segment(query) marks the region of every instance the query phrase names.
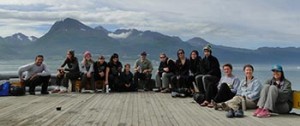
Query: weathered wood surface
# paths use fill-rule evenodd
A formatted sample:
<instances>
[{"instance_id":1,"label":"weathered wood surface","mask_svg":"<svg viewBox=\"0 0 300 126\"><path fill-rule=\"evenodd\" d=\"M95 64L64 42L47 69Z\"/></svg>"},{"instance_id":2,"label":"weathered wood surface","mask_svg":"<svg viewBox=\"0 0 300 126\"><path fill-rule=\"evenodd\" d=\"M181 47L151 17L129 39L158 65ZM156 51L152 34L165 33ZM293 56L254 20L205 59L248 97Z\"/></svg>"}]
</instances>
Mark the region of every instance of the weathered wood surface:
<instances>
[{"instance_id":1,"label":"weathered wood surface","mask_svg":"<svg viewBox=\"0 0 300 126\"><path fill-rule=\"evenodd\" d=\"M63 94L53 94L45 96L38 95L34 96L29 95L20 97L0 97L0 126L36 125L77 125L81 126L85 125L102 126L167 126L171 125L190 126L241 126L264 126L262 125L271 126L269 125L276 126L300 125L300 120L299 116L293 115L279 115L268 118L258 118L250 116L253 111L246 111L246 117L229 119L225 117L225 111L217 111L213 109L200 107L198 104L192 102L192 98L171 98L170 94L166 94L149 92L136 92L134 93L116 93L104 94L100 93L96 94L81 94L77 93ZM62 111L57 111L55 107L62 107Z\"/></svg>"}]
</instances>

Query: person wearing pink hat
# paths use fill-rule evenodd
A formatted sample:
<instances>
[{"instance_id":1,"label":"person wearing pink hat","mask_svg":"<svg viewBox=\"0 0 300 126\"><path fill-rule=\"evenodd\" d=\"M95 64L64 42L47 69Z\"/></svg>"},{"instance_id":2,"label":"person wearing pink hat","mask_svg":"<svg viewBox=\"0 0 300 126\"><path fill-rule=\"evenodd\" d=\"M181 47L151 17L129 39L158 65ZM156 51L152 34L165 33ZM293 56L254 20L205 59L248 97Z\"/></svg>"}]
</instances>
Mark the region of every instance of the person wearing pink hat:
<instances>
[{"instance_id":1,"label":"person wearing pink hat","mask_svg":"<svg viewBox=\"0 0 300 126\"><path fill-rule=\"evenodd\" d=\"M92 90L95 90L94 76L93 75L94 69L93 64L94 66L94 61L92 60L92 56L90 52L89 51L85 51L84 54L83 61L82 59L81 66L81 74L82 72L81 79L81 92L85 92L87 90L85 90L87 86L88 81L90 81L91 87ZM89 91L92 92L93 92L93 91Z\"/></svg>"}]
</instances>

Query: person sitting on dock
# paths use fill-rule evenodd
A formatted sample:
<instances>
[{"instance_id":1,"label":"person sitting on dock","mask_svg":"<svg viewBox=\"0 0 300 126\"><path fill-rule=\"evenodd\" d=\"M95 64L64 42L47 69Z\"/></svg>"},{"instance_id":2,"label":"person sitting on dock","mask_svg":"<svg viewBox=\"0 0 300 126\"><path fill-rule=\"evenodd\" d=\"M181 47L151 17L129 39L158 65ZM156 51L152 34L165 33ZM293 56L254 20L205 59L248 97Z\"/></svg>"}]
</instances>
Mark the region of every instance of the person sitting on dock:
<instances>
[{"instance_id":1,"label":"person sitting on dock","mask_svg":"<svg viewBox=\"0 0 300 126\"><path fill-rule=\"evenodd\" d=\"M204 71L203 64L201 56L199 56L199 52L197 50L193 50L190 54L190 70L189 81L191 88L190 86L191 91L195 93L195 88L194 86L196 82L195 78L199 75L203 75Z\"/></svg>"},{"instance_id":2,"label":"person sitting on dock","mask_svg":"<svg viewBox=\"0 0 300 126\"><path fill-rule=\"evenodd\" d=\"M134 81L135 85L139 85L139 80L140 78L140 82L142 82L144 83L141 83L144 91L148 91L150 88L150 82L152 74L153 67L151 61L146 58L147 57L147 53L146 52L142 52L140 55L140 59L136 60L134 67L135 72L134 75Z\"/></svg>"},{"instance_id":3,"label":"person sitting on dock","mask_svg":"<svg viewBox=\"0 0 300 126\"><path fill-rule=\"evenodd\" d=\"M95 82L99 82L100 86L100 87L102 90L102 92L105 92L105 83L104 85L106 71L107 63L105 60L105 57L101 55L100 57L99 55L98 62L97 60L94 64L94 76ZM97 87L96 85L95 87Z\"/></svg>"},{"instance_id":4,"label":"person sitting on dock","mask_svg":"<svg viewBox=\"0 0 300 126\"><path fill-rule=\"evenodd\" d=\"M178 58L175 63L175 76L174 74L171 78L171 85L172 89L171 96L174 97L181 96L179 97L184 97L192 93L191 92L189 89L189 87L192 87L189 84L189 75L190 61L185 57L185 53L183 49L179 49L177 52L177 56Z\"/></svg>"},{"instance_id":5,"label":"person sitting on dock","mask_svg":"<svg viewBox=\"0 0 300 126\"><path fill-rule=\"evenodd\" d=\"M209 88L207 92L206 101L211 101L211 103L206 106L209 107L213 107L216 109L221 108L221 106L217 103L221 103L229 100L233 98L236 94L238 88L240 84L240 82L239 78L238 78L232 74L232 70L233 68L231 64L224 64L223 66L224 76L222 76L219 82L218 87L212 86Z\"/></svg>"},{"instance_id":6,"label":"person sitting on dock","mask_svg":"<svg viewBox=\"0 0 300 126\"><path fill-rule=\"evenodd\" d=\"M49 94L48 90L48 86L50 78L51 77L50 72L46 64L43 63L44 59L43 55L37 55L34 63L32 63L19 67L18 71L19 79L20 77L20 82L26 84L24 85L29 86L29 94L31 95L35 95L35 87L42 84L41 94ZM23 77L23 73L26 72L27 72L25 76L26 77Z\"/></svg>"},{"instance_id":7,"label":"person sitting on dock","mask_svg":"<svg viewBox=\"0 0 300 126\"><path fill-rule=\"evenodd\" d=\"M253 116L262 117L269 117L270 115L270 111L277 113L288 113L291 111L293 104L292 99L292 95L291 82L285 78L283 69L281 65L274 65L272 69L271 69L273 73L273 77L271 79L267 80L261 91L260 96L260 98L257 104L258 108L256 110L253 114Z\"/></svg>"},{"instance_id":8,"label":"person sitting on dock","mask_svg":"<svg viewBox=\"0 0 300 126\"><path fill-rule=\"evenodd\" d=\"M237 117L243 117L244 115L244 110L247 109L255 109L256 107L257 102L260 96L259 95L262 88L262 84L261 83L258 79L253 76L254 69L252 65L248 64L244 66L243 70L245 74L245 79L241 81L241 82L237 91L237 94L230 100L225 102L225 104L221 105L225 108L229 107L229 109L226 115L228 118Z\"/></svg>"},{"instance_id":9,"label":"person sitting on dock","mask_svg":"<svg viewBox=\"0 0 300 126\"><path fill-rule=\"evenodd\" d=\"M57 79L56 78L56 83L58 86L51 92L54 93L66 93L69 85L68 84L69 80L73 81L74 80L78 79L80 76L80 71L79 67L78 60L75 56L75 52L72 50L68 50L67 52L67 56L64 62L58 70ZM63 68L67 65L68 68ZM63 86L62 88L61 86L61 82Z\"/></svg>"},{"instance_id":10,"label":"person sitting on dock","mask_svg":"<svg viewBox=\"0 0 300 126\"><path fill-rule=\"evenodd\" d=\"M121 74L121 79L120 86L117 88L120 88L120 91L126 91L124 92L133 91L137 91L137 86L134 82L133 84L133 75L131 71L130 70L130 64L126 64L124 67L124 71Z\"/></svg>"},{"instance_id":11,"label":"person sitting on dock","mask_svg":"<svg viewBox=\"0 0 300 126\"><path fill-rule=\"evenodd\" d=\"M159 89L155 91L157 92L168 93L170 92L169 86L170 88L170 82L171 78L174 74L175 70L175 64L173 60L167 57L165 53L161 53L160 56L160 61L161 61L157 72L156 79L156 87Z\"/></svg>"},{"instance_id":12,"label":"person sitting on dock","mask_svg":"<svg viewBox=\"0 0 300 126\"><path fill-rule=\"evenodd\" d=\"M87 50L84 54L84 57L81 63L81 74L82 72L81 79L81 92L86 92L86 88L89 80L90 84L90 89L93 90L89 92L96 92L95 89L95 85L93 73L94 73L94 61L92 60L92 56L90 52L88 51Z\"/></svg>"},{"instance_id":13,"label":"person sitting on dock","mask_svg":"<svg viewBox=\"0 0 300 126\"><path fill-rule=\"evenodd\" d=\"M201 93L206 95L204 96L208 96L210 95L212 96L216 94L207 94L210 93L217 93L215 92L208 92L208 89L213 87L216 88L221 77L221 73L220 66L218 59L214 56L212 54L212 49L211 45L206 45L203 49L204 54L203 63L204 73L205 74L196 76L196 83L200 92ZM212 101L204 101L204 102L199 105L203 106L207 106Z\"/></svg>"},{"instance_id":14,"label":"person sitting on dock","mask_svg":"<svg viewBox=\"0 0 300 126\"><path fill-rule=\"evenodd\" d=\"M113 91L118 91L118 88L117 88L120 82L120 75L122 71L122 64L119 60L119 55L116 53L114 53L111 57L109 62L107 68L106 67L105 85L109 85L109 86L112 90Z\"/></svg>"}]
</instances>

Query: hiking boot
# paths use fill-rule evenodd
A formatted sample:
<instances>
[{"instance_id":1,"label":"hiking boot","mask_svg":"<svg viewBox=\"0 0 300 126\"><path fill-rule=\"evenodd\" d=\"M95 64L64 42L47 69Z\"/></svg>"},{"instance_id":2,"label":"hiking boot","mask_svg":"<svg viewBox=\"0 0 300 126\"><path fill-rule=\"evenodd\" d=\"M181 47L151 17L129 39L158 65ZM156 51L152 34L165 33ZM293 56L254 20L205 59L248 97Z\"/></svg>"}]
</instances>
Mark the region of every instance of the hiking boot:
<instances>
[{"instance_id":1,"label":"hiking boot","mask_svg":"<svg viewBox=\"0 0 300 126\"><path fill-rule=\"evenodd\" d=\"M153 91L156 92L160 92L161 90L157 88L154 88Z\"/></svg>"},{"instance_id":2,"label":"hiking boot","mask_svg":"<svg viewBox=\"0 0 300 126\"><path fill-rule=\"evenodd\" d=\"M229 109L227 113L226 112L226 117L228 118L232 118L236 115L235 114L233 109Z\"/></svg>"},{"instance_id":3,"label":"hiking boot","mask_svg":"<svg viewBox=\"0 0 300 126\"><path fill-rule=\"evenodd\" d=\"M242 109L239 109L233 113L236 115L234 116L239 118L244 117L244 113Z\"/></svg>"},{"instance_id":4,"label":"hiking boot","mask_svg":"<svg viewBox=\"0 0 300 126\"><path fill-rule=\"evenodd\" d=\"M254 111L253 116L257 116L263 109L264 108L257 108L255 112Z\"/></svg>"},{"instance_id":5,"label":"hiking boot","mask_svg":"<svg viewBox=\"0 0 300 126\"><path fill-rule=\"evenodd\" d=\"M261 118L265 118L270 116L270 114L269 110L265 109L264 109L259 113L258 112L257 117Z\"/></svg>"}]
</instances>

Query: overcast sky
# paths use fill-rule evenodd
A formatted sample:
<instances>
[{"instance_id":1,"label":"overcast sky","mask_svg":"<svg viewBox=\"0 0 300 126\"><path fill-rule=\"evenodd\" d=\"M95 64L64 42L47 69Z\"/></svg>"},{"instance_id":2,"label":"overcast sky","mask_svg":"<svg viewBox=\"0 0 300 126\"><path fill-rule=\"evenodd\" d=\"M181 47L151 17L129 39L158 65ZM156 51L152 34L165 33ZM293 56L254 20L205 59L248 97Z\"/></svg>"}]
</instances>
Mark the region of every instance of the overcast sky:
<instances>
[{"instance_id":1,"label":"overcast sky","mask_svg":"<svg viewBox=\"0 0 300 126\"><path fill-rule=\"evenodd\" d=\"M0 0L0 36L4 37L19 32L23 33L29 36L33 35L39 37L45 34L54 22L68 17L77 19L86 24L92 27L100 25L109 30L113 31L118 28L135 28L139 30L150 30L173 36L178 36L184 40L187 40L194 37L200 37L214 44L254 49L263 46L278 47L284 47L293 46L300 47L300 0Z\"/></svg>"}]
</instances>

